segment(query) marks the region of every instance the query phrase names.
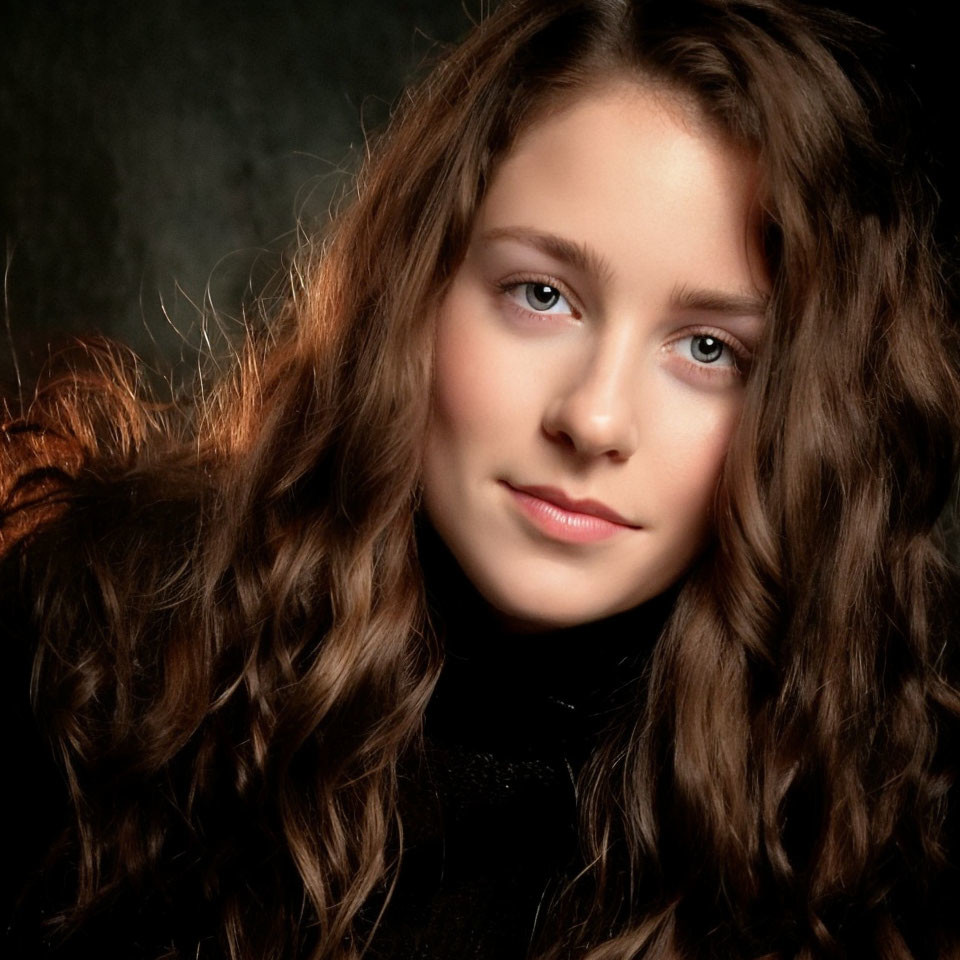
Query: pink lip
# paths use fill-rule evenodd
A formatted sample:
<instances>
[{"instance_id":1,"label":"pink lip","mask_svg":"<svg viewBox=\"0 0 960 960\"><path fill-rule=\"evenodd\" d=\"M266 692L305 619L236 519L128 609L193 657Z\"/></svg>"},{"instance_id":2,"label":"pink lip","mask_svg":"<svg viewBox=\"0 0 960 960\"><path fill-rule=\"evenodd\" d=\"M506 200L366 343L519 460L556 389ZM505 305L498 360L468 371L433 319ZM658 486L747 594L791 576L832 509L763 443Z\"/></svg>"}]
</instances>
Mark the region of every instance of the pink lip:
<instances>
[{"instance_id":1,"label":"pink lip","mask_svg":"<svg viewBox=\"0 0 960 960\"><path fill-rule=\"evenodd\" d=\"M573 500L556 488L539 486L517 487L505 484L526 516L533 520L541 530L556 538L572 542L590 542L608 538L625 529L638 529L609 507L595 500Z\"/></svg>"}]
</instances>

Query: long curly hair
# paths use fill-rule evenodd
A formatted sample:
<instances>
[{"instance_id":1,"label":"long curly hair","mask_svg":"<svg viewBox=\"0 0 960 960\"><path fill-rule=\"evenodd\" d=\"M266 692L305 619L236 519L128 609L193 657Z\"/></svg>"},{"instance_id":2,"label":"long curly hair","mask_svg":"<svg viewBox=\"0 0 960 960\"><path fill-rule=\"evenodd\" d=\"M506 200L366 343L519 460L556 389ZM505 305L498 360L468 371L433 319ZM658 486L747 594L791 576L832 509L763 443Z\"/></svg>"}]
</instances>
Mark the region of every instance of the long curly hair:
<instances>
[{"instance_id":1,"label":"long curly hair","mask_svg":"<svg viewBox=\"0 0 960 960\"><path fill-rule=\"evenodd\" d=\"M403 101L324 237L298 251L284 296L222 374L176 405L149 399L134 361L110 345L88 344L86 361L48 378L3 432L1 481L4 609L32 659L31 702L70 790L70 823L49 854L65 875L46 936L82 939L130 892L168 907L167 956L349 960L364 951L403 849L396 800L398 760L416 741L443 656L427 606L415 535L431 381L433 319L497 164L519 133L547 111L611 77L635 77L685 98L712 127L757 155L772 293L769 317L716 495L715 538L685 579L634 698L581 773L582 867L563 893L543 934L543 957L633 958L873 956L901 960L959 952L957 847L958 651L950 607L958 586L940 522L958 465L958 345L932 237L934 199L904 132L903 103L881 86L880 41L850 18L782 0L506 0Z\"/></svg>"}]
</instances>

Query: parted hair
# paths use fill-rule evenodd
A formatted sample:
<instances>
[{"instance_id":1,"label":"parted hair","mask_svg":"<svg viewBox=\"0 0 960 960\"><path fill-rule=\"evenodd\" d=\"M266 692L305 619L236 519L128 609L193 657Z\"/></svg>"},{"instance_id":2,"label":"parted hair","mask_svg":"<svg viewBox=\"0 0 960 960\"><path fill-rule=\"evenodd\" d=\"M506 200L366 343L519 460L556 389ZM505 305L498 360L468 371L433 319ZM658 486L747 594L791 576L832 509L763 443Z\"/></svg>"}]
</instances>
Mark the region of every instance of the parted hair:
<instances>
[{"instance_id":1,"label":"parted hair","mask_svg":"<svg viewBox=\"0 0 960 960\"><path fill-rule=\"evenodd\" d=\"M943 517L958 466L958 339L933 238L935 199L909 139L905 99L888 88L880 38L848 17L784 0L505 0L402 101L325 234L296 251L285 292L222 370L173 404L151 399L133 359L111 344L92 343L7 418L0 446L2 592L15 642L29 652L32 710L69 788L69 821L47 856L62 876L42 934L52 945L79 942L130 893L161 905L168 958L352 960L364 950L403 854L396 799L398 760L417 748L421 721L443 660L414 538L430 395L435 308L464 254L475 213L505 151L544 112L609 79L633 78L682 98L709 127L757 156L764 249L772 282L769 315L715 496L715 536L682 583L633 696L580 773L580 857L541 930L539 956L593 960L867 956L897 960L960 956L956 773L960 716L955 569L945 548Z\"/></svg>"}]
</instances>

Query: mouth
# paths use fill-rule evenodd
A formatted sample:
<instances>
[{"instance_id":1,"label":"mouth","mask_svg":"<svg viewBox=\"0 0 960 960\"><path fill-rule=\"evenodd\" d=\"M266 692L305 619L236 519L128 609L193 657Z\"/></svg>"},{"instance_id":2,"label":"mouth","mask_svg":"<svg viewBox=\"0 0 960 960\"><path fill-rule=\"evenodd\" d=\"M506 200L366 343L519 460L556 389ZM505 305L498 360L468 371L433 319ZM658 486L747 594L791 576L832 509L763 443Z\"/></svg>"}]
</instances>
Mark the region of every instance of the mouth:
<instances>
[{"instance_id":1,"label":"mouth","mask_svg":"<svg viewBox=\"0 0 960 960\"><path fill-rule=\"evenodd\" d=\"M642 529L638 525L632 524L607 505L595 500L575 500L556 488L540 486L517 486L501 481L526 519L532 522L541 533L545 533L552 538L572 542L592 542L605 539L634 530Z\"/></svg>"}]
</instances>

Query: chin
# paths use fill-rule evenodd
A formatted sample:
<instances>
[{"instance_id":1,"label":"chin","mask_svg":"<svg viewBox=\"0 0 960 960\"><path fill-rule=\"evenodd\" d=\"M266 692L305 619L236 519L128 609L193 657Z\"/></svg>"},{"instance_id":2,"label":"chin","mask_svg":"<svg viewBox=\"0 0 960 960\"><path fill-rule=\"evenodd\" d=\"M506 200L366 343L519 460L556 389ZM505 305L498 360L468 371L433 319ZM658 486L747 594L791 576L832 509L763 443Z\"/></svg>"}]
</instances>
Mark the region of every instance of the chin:
<instances>
[{"instance_id":1,"label":"chin","mask_svg":"<svg viewBox=\"0 0 960 960\"><path fill-rule=\"evenodd\" d=\"M620 603L598 604L595 596L589 599L574 596L568 591L558 590L555 583L547 590L517 590L517 583L507 584L478 584L478 590L505 625L518 632L542 632L570 628L600 620L636 606L635 602L625 599Z\"/></svg>"}]
</instances>

